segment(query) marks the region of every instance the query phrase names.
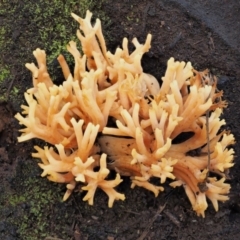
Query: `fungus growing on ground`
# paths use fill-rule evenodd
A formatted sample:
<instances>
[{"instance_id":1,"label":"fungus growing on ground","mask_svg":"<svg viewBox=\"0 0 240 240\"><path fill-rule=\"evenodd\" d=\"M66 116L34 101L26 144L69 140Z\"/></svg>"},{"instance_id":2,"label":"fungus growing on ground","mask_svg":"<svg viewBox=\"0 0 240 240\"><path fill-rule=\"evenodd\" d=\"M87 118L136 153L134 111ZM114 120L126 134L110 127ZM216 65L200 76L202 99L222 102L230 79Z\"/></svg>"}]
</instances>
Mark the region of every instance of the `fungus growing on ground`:
<instances>
[{"instance_id":1,"label":"fungus growing on ground","mask_svg":"<svg viewBox=\"0 0 240 240\"><path fill-rule=\"evenodd\" d=\"M38 66L32 63L25 66L32 72L34 86L25 93L26 105L22 106L23 112L15 116L25 128L21 130L22 135L18 138L19 142L37 138L41 139L56 147L35 147L36 152L31 155L43 162L38 164L43 170L42 177L47 176L50 181L67 184L67 190L64 196L65 201L79 182L83 184L82 189L87 192L83 200L92 205L96 188L101 188L109 197L109 207L112 207L114 200L125 199L124 194L116 192L115 187L122 181L120 176L130 176L132 181L132 188L136 186L145 188L153 192L156 197L163 189L163 185L167 178L174 180L169 184L173 187L183 186L196 214L204 216L208 204L207 197L218 211L218 201L227 201L230 185L226 181L225 172L233 166L234 150L228 147L234 143L234 136L226 131L219 131L226 122L221 118L222 110L227 104L221 100L222 94L216 87L216 78L212 77L207 71L199 72L193 69L191 63L179 62L170 57L167 65L167 69L160 85L153 76L144 72L141 63L142 56L149 50L152 36L148 35L144 44L140 44L136 38L132 41L136 49L131 54L128 49L128 40L124 38L122 44L122 48L118 47L114 54L107 50L101 27L101 22L97 19L95 25L91 24L92 13L88 11L85 20L72 13L73 18L79 22L80 26L77 35L82 45L83 55L77 48L75 42L71 41L67 47L68 51L73 55L75 62L74 73L70 72L68 65L61 54L58 58L65 80L60 86L55 85L47 72L46 55L43 50L37 49L33 52ZM107 179L110 170L117 171L116 178L112 180ZM151 177L159 178L159 184L155 185L150 182ZM181 137L185 133L191 133L189 138Z\"/></svg>"}]
</instances>

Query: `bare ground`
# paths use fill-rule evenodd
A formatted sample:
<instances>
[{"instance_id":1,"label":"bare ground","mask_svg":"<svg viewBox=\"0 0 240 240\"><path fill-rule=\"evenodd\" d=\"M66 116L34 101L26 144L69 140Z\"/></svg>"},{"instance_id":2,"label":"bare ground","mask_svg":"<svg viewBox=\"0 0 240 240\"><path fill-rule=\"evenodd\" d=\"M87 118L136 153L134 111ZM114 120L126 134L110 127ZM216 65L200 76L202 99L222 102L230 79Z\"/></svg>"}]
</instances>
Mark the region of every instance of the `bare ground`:
<instances>
[{"instance_id":1,"label":"bare ground","mask_svg":"<svg viewBox=\"0 0 240 240\"><path fill-rule=\"evenodd\" d=\"M239 93L240 89L240 47L239 43L240 33L240 3L236 1L200 1L191 4L187 1L181 1L180 5L173 1L141 1L133 0L117 1L109 0L102 6L102 10L107 14L111 21L105 30L111 33L108 42L109 49L113 50L120 44L123 37L131 38L136 37L143 43L149 31L153 36L151 51L144 56L143 65L145 72L151 73L159 79L164 73L166 66L166 61L172 56L178 60L191 61L197 70L210 69L212 73L219 77L218 87L224 90L224 96L229 105L224 114L227 124L226 128L232 131L236 138L235 152L236 151L235 165L230 173L232 187L229 201L220 205L220 210L216 213L211 205L208 209L205 219L200 218L193 212L182 188L174 190L167 186L164 191L157 199L151 193L142 189L130 189L130 182L127 177L117 190L126 194L126 200L122 202L116 202L111 210L107 208L107 197L100 191L96 194L94 206L88 206L82 199L84 192L76 192L65 204L60 200L65 191L64 187L49 182L45 179L41 179L39 170L35 160L31 159L32 146L38 141L18 144L16 140L19 127L13 116L18 111L21 100L12 97L4 100L0 105L1 118L0 123L0 175L1 179L0 192L0 239L107 239L111 240L138 239L217 239L240 239L240 161L239 157L240 127ZM18 45L9 56L8 61L12 61L14 66L12 87L23 89L31 84L31 77L23 69L24 62L20 62L17 57L26 47L22 38ZM29 28L24 25L19 24L17 30L34 32L38 30ZM8 38L16 38L16 43L20 36L12 35ZM27 48L33 49L30 39ZM7 92L9 84L5 82L5 87ZM20 71L16 71L17 66Z\"/></svg>"}]
</instances>

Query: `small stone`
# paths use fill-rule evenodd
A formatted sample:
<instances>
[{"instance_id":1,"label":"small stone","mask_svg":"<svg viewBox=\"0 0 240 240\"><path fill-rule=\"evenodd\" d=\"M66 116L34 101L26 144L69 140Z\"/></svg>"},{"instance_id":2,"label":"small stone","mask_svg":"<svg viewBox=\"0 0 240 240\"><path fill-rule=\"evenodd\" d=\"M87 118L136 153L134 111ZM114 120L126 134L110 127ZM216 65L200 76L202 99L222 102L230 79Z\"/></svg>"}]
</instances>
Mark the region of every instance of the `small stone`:
<instances>
[{"instance_id":1,"label":"small stone","mask_svg":"<svg viewBox=\"0 0 240 240\"><path fill-rule=\"evenodd\" d=\"M150 7L148 11L148 15L151 16L155 16L155 12L156 13L155 7Z\"/></svg>"},{"instance_id":2,"label":"small stone","mask_svg":"<svg viewBox=\"0 0 240 240\"><path fill-rule=\"evenodd\" d=\"M93 220L98 220L100 218L98 217L93 215L91 216Z\"/></svg>"},{"instance_id":3,"label":"small stone","mask_svg":"<svg viewBox=\"0 0 240 240\"><path fill-rule=\"evenodd\" d=\"M109 236L108 235L107 240L114 240L115 238L111 236Z\"/></svg>"}]
</instances>

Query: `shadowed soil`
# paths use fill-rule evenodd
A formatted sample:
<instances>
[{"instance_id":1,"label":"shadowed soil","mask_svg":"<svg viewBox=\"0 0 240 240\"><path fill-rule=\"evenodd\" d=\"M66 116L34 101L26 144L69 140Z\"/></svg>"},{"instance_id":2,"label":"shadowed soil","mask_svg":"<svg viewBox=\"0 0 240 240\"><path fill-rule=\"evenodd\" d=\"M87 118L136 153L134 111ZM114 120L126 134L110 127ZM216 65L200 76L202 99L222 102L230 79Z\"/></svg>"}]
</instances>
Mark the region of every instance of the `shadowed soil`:
<instances>
[{"instance_id":1,"label":"shadowed soil","mask_svg":"<svg viewBox=\"0 0 240 240\"><path fill-rule=\"evenodd\" d=\"M240 127L240 101L239 97L240 87L240 5L239 1L198 1L192 4L187 1L163 1L157 0L143 1L133 0L117 1L109 0L104 3L101 9L111 21L104 27L104 32L108 32L108 48L112 51L121 44L122 38L127 37L130 41L136 36L140 42L144 42L147 34L151 33L153 37L151 50L144 55L142 63L144 71L153 75L160 81L165 72L167 60L172 56L177 60L191 61L195 69L200 70L208 69L219 78L218 83L218 88L224 91L224 99L228 101L228 107L223 113L227 123L225 127L235 135L236 141L234 148L236 154L235 165L229 172L231 187L230 200L224 203L220 203L220 210L216 213L210 203L204 219L196 216L182 188L173 189L165 183L165 191L155 198L153 194L141 188L130 189L130 179L125 178L117 190L126 194L126 200L115 202L113 208L109 209L107 205L107 197L102 191L97 191L94 201L94 205L90 206L82 200L84 192L75 192L66 203L61 199L65 191L65 186L54 184L40 177L41 172L37 165L37 161L31 158L31 153L35 144L46 144L35 140L24 143L17 143L17 139L19 126L14 116L23 101L23 90L31 86L31 77L27 70L23 69L25 62L19 60L23 50L36 48L36 42L32 43L31 39L21 38L21 32L34 34L38 30L23 23L30 21L29 15L25 15L23 21L18 24L17 31L12 31L8 37L18 43L9 55L5 57L4 65L8 62L12 62L11 77L12 81L11 88L20 89L16 96L9 89L10 82L6 78L2 84L5 94L9 93L9 97L0 103L0 176L1 180L0 189L0 239L65 239L105 239L112 240L145 239L166 239L171 240L184 239L215 240L240 239ZM51 67L56 65L56 58L50 62ZM33 61L33 57L28 53L27 58ZM160 212L159 208L165 204L165 208ZM61 71L56 72L62 80ZM9 17L0 15L0 19Z\"/></svg>"}]
</instances>

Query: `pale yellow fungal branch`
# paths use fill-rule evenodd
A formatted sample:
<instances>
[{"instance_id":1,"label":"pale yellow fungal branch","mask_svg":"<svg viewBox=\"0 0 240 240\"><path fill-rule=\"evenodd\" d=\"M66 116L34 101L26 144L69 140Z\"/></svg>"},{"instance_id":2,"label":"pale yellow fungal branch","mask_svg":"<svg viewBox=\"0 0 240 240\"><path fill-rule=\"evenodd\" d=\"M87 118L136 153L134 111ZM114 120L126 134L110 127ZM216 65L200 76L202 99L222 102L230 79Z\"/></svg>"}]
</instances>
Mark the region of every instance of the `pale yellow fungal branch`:
<instances>
[{"instance_id":1,"label":"pale yellow fungal branch","mask_svg":"<svg viewBox=\"0 0 240 240\"><path fill-rule=\"evenodd\" d=\"M206 194L209 199L210 199L216 211L218 211L219 207L218 205L218 201L222 201L224 202L228 200L229 198L230 197L226 196L230 191L230 184L223 183L225 182L225 179L223 178L219 180L218 180L215 178L209 178L209 183L207 183L208 190L207 190Z\"/></svg>"},{"instance_id":2,"label":"pale yellow fungal branch","mask_svg":"<svg viewBox=\"0 0 240 240\"><path fill-rule=\"evenodd\" d=\"M70 41L68 45L67 46L67 50L71 53L74 58L75 63L74 72L73 77L74 75L74 80L76 80L81 81L82 77L82 74L85 73L86 69L86 55L81 56L81 54L78 49L77 50L76 43L74 41Z\"/></svg>"},{"instance_id":3,"label":"pale yellow fungal branch","mask_svg":"<svg viewBox=\"0 0 240 240\"><path fill-rule=\"evenodd\" d=\"M115 200L124 200L126 196L115 189L122 181L119 175L130 176L132 182L131 187L139 186L152 191L156 197L164 190L163 185L167 178L174 181L169 184L173 187L183 186L194 211L204 217L209 199L217 212L219 201L227 201L230 188L230 184L226 183L226 173L234 164L234 151L231 147L234 142L234 136L228 132L220 130L226 123L221 117L223 108L228 105L221 98L224 93L217 90L217 80L207 71L199 72L194 69L191 63L180 62L171 57L167 63L167 68L161 84L152 75L145 73L141 64L141 60L144 53L148 52L151 46L151 34L147 35L146 41L142 44L135 38L132 42L135 48L131 53L128 48L128 41L125 37L122 42L122 47L118 47L113 53L107 50L99 18L92 25L92 14L88 11L84 19L72 13L73 18L79 22L80 26L77 34L82 46L82 53L78 50L75 42L70 41L67 48L73 57L75 62L73 74L62 54L58 58L65 79L61 85L55 85L48 74L46 63L46 53L42 50L36 49L33 53L37 61L37 66L33 63L25 65L32 73L33 88L29 89L25 94L26 104L22 106L22 113L15 116L23 127L22 134L18 139L20 142L35 138L41 139L55 146L42 148L35 146L36 152L31 156L41 159L42 176L52 181L66 184L67 189L63 199L67 199L80 182L81 189L87 192L83 200L92 205L96 189L100 188L109 196L108 206L112 207ZM111 169L117 172L115 179L106 180ZM150 182L152 177L159 178L159 186Z\"/></svg>"},{"instance_id":4,"label":"pale yellow fungal branch","mask_svg":"<svg viewBox=\"0 0 240 240\"><path fill-rule=\"evenodd\" d=\"M94 167L99 165L97 152L100 150L94 145L97 134L98 133L99 125L95 126L91 123L88 124L84 132L83 131L83 127L84 121L80 119L77 123L75 119L71 119L71 122L74 128L74 131L78 133L76 137L77 141L77 149L74 151L63 148L65 147L61 144L56 144L57 154L52 147L45 147L42 150L40 147L34 146L38 153L33 153L32 156L41 159L43 163L39 163L39 165L43 170L42 177L47 176L50 181L62 183L68 183L68 197L71 192L69 187L74 186L79 179L75 179L76 174L77 172L75 168L77 160L80 159L86 164L84 165L89 167L89 161L91 161L91 170L92 172ZM66 200L66 194L64 198ZM94 156L90 158L89 156Z\"/></svg>"},{"instance_id":5,"label":"pale yellow fungal branch","mask_svg":"<svg viewBox=\"0 0 240 240\"><path fill-rule=\"evenodd\" d=\"M224 183L225 179L223 178L219 180L215 178L208 178L208 182L206 184L207 189L206 192L200 192L194 193L193 189L188 185L181 181L176 181L169 184L173 187L175 187L183 185L186 193L193 207L193 210L196 211L197 215L202 215L202 217L205 217L205 211L208 207L207 198L211 201L213 205L215 210L218 211L219 206L218 205L218 201L226 202L229 198L227 195L229 193L230 189L230 184Z\"/></svg>"},{"instance_id":6,"label":"pale yellow fungal branch","mask_svg":"<svg viewBox=\"0 0 240 240\"><path fill-rule=\"evenodd\" d=\"M174 61L174 58L170 58L168 61L167 65L167 69L164 77L162 77L162 82L163 82L160 90L158 94L163 97L167 94L169 93L170 89L174 88L171 85L174 80L175 81L177 82L177 91L182 90L185 94L187 91L186 87L190 84L186 80L193 76L193 68L190 62L186 63L182 61L183 62Z\"/></svg>"},{"instance_id":7,"label":"pale yellow fungal branch","mask_svg":"<svg viewBox=\"0 0 240 240\"><path fill-rule=\"evenodd\" d=\"M144 119L132 113L123 112L125 117L123 123L117 123L118 129L105 128L103 132L109 134L118 136L119 135L131 136L136 144L132 144L126 155L132 154L132 159L126 156L121 158L116 153L112 155L114 146L111 145L111 151L107 149L105 151L114 162L110 167L116 167L119 173L123 169L122 174L131 172L133 176L132 179L132 187L139 186L146 188L158 195L159 191L159 186L155 186L147 181L152 177L159 177L162 183L166 180L166 176L173 179L176 178L179 186L179 180L184 184L185 190L195 211L200 215L205 216L205 211L208 205L206 198L212 195L211 201L216 205L216 201L225 201L227 198L227 190L221 196L209 194L211 185L207 184L207 173L211 171L224 176L224 170L233 166L234 151L225 147L234 143L234 138L230 134L226 141L226 134L222 133L218 134L219 130L226 122L220 119L222 109L216 107L209 117L209 132L207 133L206 126L206 117L205 113L214 105L223 106L221 100L216 103L214 103L215 97L213 89L216 85L195 84L199 82L198 75L187 75L188 77L182 85L182 89L177 89L179 80L175 80L177 73L171 75L172 81L168 81L170 86L165 85L166 91L164 96L159 93L147 106L149 113L149 119ZM183 132L194 132L193 136L179 144L171 144L171 140ZM210 157L210 165L208 170L208 159L206 150L207 136L209 133ZM107 141L111 144L111 141L118 145L124 145L124 139L113 139L110 141L108 136ZM189 157L188 152L199 148L200 156L190 156ZM174 159L174 163L168 163L165 172L159 166L172 159ZM105 150L105 141L103 136L99 141L101 148ZM172 72L177 64L171 67L171 60L168 64ZM184 86L189 86L188 94ZM200 187L202 184L208 192ZM137 170L140 174L136 175ZM201 156L202 152L205 156ZM165 80L167 83L167 76Z\"/></svg>"},{"instance_id":8,"label":"pale yellow fungal branch","mask_svg":"<svg viewBox=\"0 0 240 240\"><path fill-rule=\"evenodd\" d=\"M166 180L167 178L174 179L175 179L175 177L172 173L174 166L177 162L176 158L175 160L163 158L161 158L161 162L156 163L158 164L153 164L151 165L150 174L155 177L157 177L161 179L161 184L163 184Z\"/></svg>"},{"instance_id":9,"label":"pale yellow fungal branch","mask_svg":"<svg viewBox=\"0 0 240 240\"><path fill-rule=\"evenodd\" d=\"M157 186L153 184L149 183L151 182L146 181L146 179L141 177L135 177L131 179L133 180L132 181L131 188L134 188L136 186L142 187L149 190L150 192L151 190L154 194L156 198L157 197L159 193L160 192L164 191L164 188L161 186Z\"/></svg>"},{"instance_id":10,"label":"pale yellow fungal branch","mask_svg":"<svg viewBox=\"0 0 240 240\"><path fill-rule=\"evenodd\" d=\"M107 91L105 95L105 99L101 100L98 96L97 82L96 80L100 71L101 70L91 71L83 74L83 79L80 86L78 81L74 80L70 74L68 78L62 85L58 86L54 85L48 88L46 84L42 82L38 83L34 89L30 89L24 96L29 106L22 106L23 110L22 114L27 116L25 118L18 113L16 116L20 123L27 127L21 131L24 133L19 139L19 141L25 141L34 138L40 138L52 144L56 144L60 143L69 148L76 146L75 134L70 120L71 118L84 119L86 124L90 122L96 125L99 124L101 129L106 126L110 110L116 98L117 92L115 91Z\"/></svg>"},{"instance_id":11,"label":"pale yellow fungal branch","mask_svg":"<svg viewBox=\"0 0 240 240\"><path fill-rule=\"evenodd\" d=\"M46 55L45 51L38 48L34 51L33 50L33 55L34 55L37 61L38 67L33 63L29 64L28 62L25 66L32 72L32 76L33 86L37 88L37 84L42 82L43 83L48 87L53 86L53 83L48 73L46 63Z\"/></svg>"},{"instance_id":12,"label":"pale yellow fungal branch","mask_svg":"<svg viewBox=\"0 0 240 240\"><path fill-rule=\"evenodd\" d=\"M24 115L28 117L24 117L18 113L15 117L19 120L20 124L25 125L26 128L20 131L23 132L22 136L17 139L21 142L34 138L39 138L43 140L47 141L52 144L56 144L60 143L66 146L75 146L75 142L70 140L73 134L73 129L68 125L69 115L67 114L70 103L61 102L62 98L59 94L55 96L51 94L43 83L38 83L38 90L37 94L25 93L25 98L29 106L22 106Z\"/></svg>"},{"instance_id":13,"label":"pale yellow fungal branch","mask_svg":"<svg viewBox=\"0 0 240 240\"><path fill-rule=\"evenodd\" d=\"M43 163L39 163L39 167L43 169L42 177L47 176L50 181L61 183L67 183L67 190L64 196L63 200L66 200L71 194L78 182L86 183L88 185L81 188L88 192L83 200L87 200L92 206L95 192L98 187L102 189L109 197L109 207L112 207L114 201L119 199L124 200L125 198L124 194L119 193L114 189L121 181L119 173L114 180L105 180L111 170L106 168L106 154L102 154L100 158L97 152L99 151L98 147L94 146L95 140L98 132L99 126L95 126L90 122L83 133L83 119L78 122L73 118L71 121L74 127L74 131L78 133L77 138L78 147L76 151L72 152L66 151L61 144L55 146L58 152L57 154L52 148L45 147L42 149L36 146L35 148L38 152L31 155L41 159ZM100 166L100 171L94 171L94 167Z\"/></svg>"},{"instance_id":14,"label":"pale yellow fungal branch","mask_svg":"<svg viewBox=\"0 0 240 240\"><path fill-rule=\"evenodd\" d=\"M101 188L108 196L109 197L108 206L111 207L113 206L113 202L116 200L125 200L125 198L124 194L120 194L113 188L123 181L121 179L119 174L117 174L115 179L113 180L105 180L105 179L108 175L110 171L107 167L106 160L107 155L106 154L102 154L100 160L100 168L98 172L91 172L90 176L86 176L88 185L84 187L82 187L82 189L88 191L86 195L83 199L84 201L88 201L89 205L93 205L93 198L97 187Z\"/></svg>"}]
</instances>

